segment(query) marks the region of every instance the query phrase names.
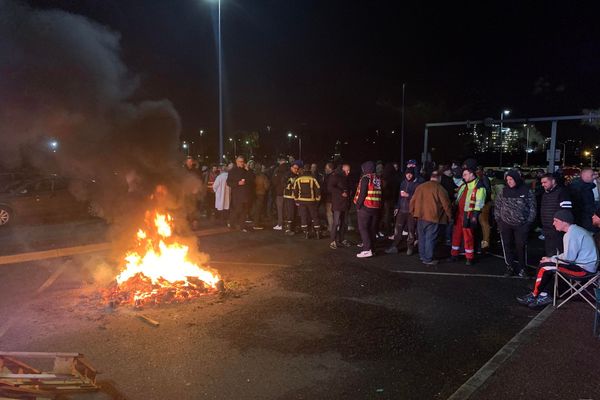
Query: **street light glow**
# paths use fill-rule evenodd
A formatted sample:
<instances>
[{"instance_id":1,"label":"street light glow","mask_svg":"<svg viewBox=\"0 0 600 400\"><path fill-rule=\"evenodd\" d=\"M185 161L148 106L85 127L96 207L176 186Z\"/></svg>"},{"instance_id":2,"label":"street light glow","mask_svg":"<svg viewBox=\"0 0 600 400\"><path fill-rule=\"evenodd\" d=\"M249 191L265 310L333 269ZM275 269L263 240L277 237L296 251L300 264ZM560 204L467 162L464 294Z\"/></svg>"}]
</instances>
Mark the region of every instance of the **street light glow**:
<instances>
[{"instance_id":1,"label":"street light glow","mask_svg":"<svg viewBox=\"0 0 600 400\"><path fill-rule=\"evenodd\" d=\"M505 115L509 115L510 114L510 110L504 110L503 113Z\"/></svg>"},{"instance_id":2,"label":"street light glow","mask_svg":"<svg viewBox=\"0 0 600 400\"><path fill-rule=\"evenodd\" d=\"M287 136L291 138L293 136L292 132L288 132Z\"/></svg>"}]
</instances>

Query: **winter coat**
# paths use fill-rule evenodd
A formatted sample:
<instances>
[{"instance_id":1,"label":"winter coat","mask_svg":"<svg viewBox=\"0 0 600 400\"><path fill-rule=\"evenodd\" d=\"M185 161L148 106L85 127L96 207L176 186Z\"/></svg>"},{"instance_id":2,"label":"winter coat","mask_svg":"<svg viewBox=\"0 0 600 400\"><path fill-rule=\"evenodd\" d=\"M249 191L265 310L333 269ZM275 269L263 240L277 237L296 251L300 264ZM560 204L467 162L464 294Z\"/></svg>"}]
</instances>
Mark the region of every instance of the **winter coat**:
<instances>
[{"instance_id":1,"label":"winter coat","mask_svg":"<svg viewBox=\"0 0 600 400\"><path fill-rule=\"evenodd\" d=\"M287 164L280 164L275 170L272 177L271 182L273 190L276 196L283 196L283 192L286 185L287 178L289 167Z\"/></svg>"},{"instance_id":2,"label":"winter coat","mask_svg":"<svg viewBox=\"0 0 600 400\"><path fill-rule=\"evenodd\" d=\"M512 176L517 185L511 189L507 184L500 193L496 196L494 214L496 221L512 226L520 226L533 223L536 216L536 201L533 193L516 172L513 175L510 171L507 175Z\"/></svg>"},{"instance_id":3,"label":"winter coat","mask_svg":"<svg viewBox=\"0 0 600 400\"><path fill-rule=\"evenodd\" d=\"M236 166L229 173L227 179L227 184L231 189L231 196L233 201L240 202L249 202L251 199L254 192L254 177L252 173L244 168L240 168ZM241 186L238 182L245 178L245 184Z\"/></svg>"},{"instance_id":4,"label":"winter coat","mask_svg":"<svg viewBox=\"0 0 600 400\"><path fill-rule=\"evenodd\" d=\"M329 175L327 182L328 184L327 191L331 197L332 211L348 211L350 202L350 194L348 178L341 169L336 169L336 171ZM347 193L345 198L342 193Z\"/></svg>"},{"instance_id":5,"label":"winter coat","mask_svg":"<svg viewBox=\"0 0 600 400\"><path fill-rule=\"evenodd\" d=\"M553 229L553 222L554 214L559 210L564 208L571 209L572 205L569 192L565 187L559 186L558 185L549 191L544 191L541 197L540 216L543 229Z\"/></svg>"},{"instance_id":6,"label":"winter coat","mask_svg":"<svg viewBox=\"0 0 600 400\"><path fill-rule=\"evenodd\" d=\"M590 231L596 231L592 224L592 216L595 211L594 197L593 190L596 184L592 183L586 183L579 178L574 180L573 180L569 187L574 215L576 224Z\"/></svg>"},{"instance_id":7,"label":"winter coat","mask_svg":"<svg viewBox=\"0 0 600 400\"><path fill-rule=\"evenodd\" d=\"M414 217L424 221L440 224L447 224L452 215L451 203L448 197L447 192L443 186L439 183L434 181L429 181L422 184L418 185L410 201L410 214Z\"/></svg>"},{"instance_id":8,"label":"winter coat","mask_svg":"<svg viewBox=\"0 0 600 400\"><path fill-rule=\"evenodd\" d=\"M230 206L230 202L231 190L227 184L228 172L223 172L217 176L213 185L213 189L215 194L215 208L220 211L224 210L228 210Z\"/></svg>"},{"instance_id":9,"label":"winter coat","mask_svg":"<svg viewBox=\"0 0 600 400\"><path fill-rule=\"evenodd\" d=\"M410 209L410 202L413 195L415 191L420 184L416 176L410 181L404 179L400 185L399 193L402 191L407 192L409 196L407 197L403 197L399 194L398 201L396 205L396 209L403 213L408 213Z\"/></svg>"},{"instance_id":10,"label":"winter coat","mask_svg":"<svg viewBox=\"0 0 600 400\"><path fill-rule=\"evenodd\" d=\"M260 173L257 173L254 180L255 182L255 193L257 196L259 195L264 196L268 191L270 184L268 177L264 174Z\"/></svg>"},{"instance_id":11,"label":"winter coat","mask_svg":"<svg viewBox=\"0 0 600 400\"><path fill-rule=\"evenodd\" d=\"M322 199L325 203L329 203L332 201L331 198L331 194L328 187L329 181L333 175L334 173L333 171L332 173L326 174L324 175L323 180L321 187L321 195Z\"/></svg>"}]
</instances>

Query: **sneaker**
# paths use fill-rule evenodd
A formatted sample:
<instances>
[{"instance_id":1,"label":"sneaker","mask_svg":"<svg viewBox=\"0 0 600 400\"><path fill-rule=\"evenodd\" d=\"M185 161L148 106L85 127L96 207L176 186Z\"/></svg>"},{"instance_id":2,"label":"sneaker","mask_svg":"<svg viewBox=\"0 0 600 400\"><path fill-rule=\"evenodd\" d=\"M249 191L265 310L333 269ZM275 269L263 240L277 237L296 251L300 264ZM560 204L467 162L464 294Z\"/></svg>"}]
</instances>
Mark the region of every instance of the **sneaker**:
<instances>
[{"instance_id":1,"label":"sneaker","mask_svg":"<svg viewBox=\"0 0 600 400\"><path fill-rule=\"evenodd\" d=\"M402 236L408 236L408 232L406 231L402 231Z\"/></svg>"},{"instance_id":2,"label":"sneaker","mask_svg":"<svg viewBox=\"0 0 600 400\"><path fill-rule=\"evenodd\" d=\"M365 258L372 257L373 255L371 250L367 250L369 251L363 251L357 254L356 257L361 258Z\"/></svg>"},{"instance_id":3,"label":"sneaker","mask_svg":"<svg viewBox=\"0 0 600 400\"><path fill-rule=\"evenodd\" d=\"M336 242L334 241L332 241L329 246L332 249L337 249L338 247Z\"/></svg>"},{"instance_id":4,"label":"sneaker","mask_svg":"<svg viewBox=\"0 0 600 400\"><path fill-rule=\"evenodd\" d=\"M388 254L397 254L398 252L398 251L397 247L393 246L385 250L385 253Z\"/></svg>"},{"instance_id":5,"label":"sneaker","mask_svg":"<svg viewBox=\"0 0 600 400\"><path fill-rule=\"evenodd\" d=\"M395 235L391 235L389 236L388 237L389 240L394 240L395 239Z\"/></svg>"},{"instance_id":6,"label":"sneaker","mask_svg":"<svg viewBox=\"0 0 600 400\"><path fill-rule=\"evenodd\" d=\"M553 301L552 296L548 295L542 296L543 295L538 295L532 302L528 304L529 309L530 308L536 308L545 306L549 304L552 304Z\"/></svg>"},{"instance_id":7,"label":"sneaker","mask_svg":"<svg viewBox=\"0 0 600 400\"><path fill-rule=\"evenodd\" d=\"M437 260L433 260L429 261L423 261L421 262L425 265L428 265L433 266L431 265L436 265L440 262Z\"/></svg>"},{"instance_id":8,"label":"sneaker","mask_svg":"<svg viewBox=\"0 0 600 400\"><path fill-rule=\"evenodd\" d=\"M347 229L349 231L355 231L355 227L351 226L348 226Z\"/></svg>"},{"instance_id":9,"label":"sneaker","mask_svg":"<svg viewBox=\"0 0 600 400\"><path fill-rule=\"evenodd\" d=\"M289 231L285 231L285 235L290 236L294 236L295 234L295 232L291 230L287 230Z\"/></svg>"},{"instance_id":10,"label":"sneaker","mask_svg":"<svg viewBox=\"0 0 600 400\"><path fill-rule=\"evenodd\" d=\"M361 242L356 245L356 246L360 248L361 248L365 245Z\"/></svg>"},{"instance_id":11,"label":"sneaker","mask_svg":"<svg viewBox=\"0 0 600 400\"><path fill-rule=\"evenodd\" d=\"M541 233L538 237L539 240L545 240L545 236L542 234Z\"/></svg>"},{"instance_id":12,"label":"sneaker","mask_svg":"<svg viewBox=\"0 0 600 400\"><path fill-rule=\"evenodd\" d=\"M284 228L280 225L277 225L272 228L274 230L280 231Z\"/></svg>"},{"instance_id":13,"label":"sneaker","mask_svg":"<svg viewBox=\"0 0 600 400\"><path fill-rule=\"evenodd\" d=\"M518 273L514 274L520 278L526 278L528 277L527 272L523 269L521 269Z\"/></svg>"},{"instance_id":14,"label":"sneaker","mask_svg":"<svg viewBox=\"0 0 600 400\"><path fill-rule=\"evenodd\" d=\"M519 304L527 306L531 303L536 299L532 292L530 292L525 295L519 296L516 297L516 299Z\"/></svg>"},{"instance_id":15,"label":"sneaker","mask_svg":"<svg viewBox=\"0 0 600 400\"><path fill-rule=\"evenodd\" d=\"M351 243L347 240L343 240L341 243L341 245L347 248L351 247Z\"/></svg>"},{"instance_id":16,"label":"sneaker","mask_svg":"<svg viewBox=\"0 0 600 400\"><path fill-rule=\"evenodd\" d=\"M253 229L256 230L264 230L264 227L260 226L254 226Z\"/></svg>"},{"instance_id":17,"label":"sneaker","mask_svg":"<svg viewBox=\"0 0 600 400\"><path fill-rule=\"evenodd\" d=\"M250 231L246 228L243 228L242 227L241 232L247 233Z\"/></svg>"},{"instance_id":18,"label":"sneaker","mask_svg":"<svg viewBox=\"0 0 600 400\"><path fill-rule=\"evenodd\" d=\"M484 240L482 240L481 243L481 249L485 249L489 247L489 242L488 242Z\"/></svg>"}]
</instances>

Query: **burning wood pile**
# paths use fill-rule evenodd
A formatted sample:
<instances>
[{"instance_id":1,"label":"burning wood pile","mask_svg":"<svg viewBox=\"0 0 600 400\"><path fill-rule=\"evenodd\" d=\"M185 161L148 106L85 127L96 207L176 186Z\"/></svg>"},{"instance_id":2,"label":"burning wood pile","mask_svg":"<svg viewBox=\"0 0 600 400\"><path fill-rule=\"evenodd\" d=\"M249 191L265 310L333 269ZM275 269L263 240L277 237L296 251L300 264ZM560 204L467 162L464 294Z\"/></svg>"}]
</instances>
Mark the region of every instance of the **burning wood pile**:
<instances>
[{"instance_id":1,"label":"burning wood pile","mask_svg":"<svg viewBox=\"0 0 600 400\"><path fill-rule=\"evenodd\" d=\"M125 265L116 278L115 284L109 291L108 300L112 306L127 304L137 306L186 301L217 290L222 284L219 274L207 267L198 265L188 246L178 242L176 237L173 233L174 219L169 213L146 212L145 224L147 229L139 229L137 233L134 248L127 252L125 258Z\"/></svg>"}]
</instances>

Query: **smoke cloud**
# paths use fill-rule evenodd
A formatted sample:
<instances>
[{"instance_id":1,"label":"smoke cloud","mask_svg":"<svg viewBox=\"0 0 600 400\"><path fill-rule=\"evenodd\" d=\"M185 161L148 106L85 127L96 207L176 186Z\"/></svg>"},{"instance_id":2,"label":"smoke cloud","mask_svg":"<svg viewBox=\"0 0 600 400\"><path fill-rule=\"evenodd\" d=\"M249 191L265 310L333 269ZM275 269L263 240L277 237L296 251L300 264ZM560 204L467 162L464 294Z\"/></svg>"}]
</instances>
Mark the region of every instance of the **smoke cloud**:
<instances>
[{"instance_id":1,"label":"smoke cloud","mask_svg":"<svg viewBox=\"0 0 600 400\"><path fill-rule=\"evenodd\" d=\"M14 168L27 163L47 172L51 169L59 174L84 180L96 179L99 189L91 191L82 187L73 187L73 193L81 197L90 197L100 204L105 214L113 217L132 212L126 201L135 192L142 199L158 184L167 184L175 193L182 188L173 188L173 182L181 182L179 143L180 118L169 100L134 102L130 100L141 82L122 62L119 34L85 17L58 10L38 10L12 0L0 0L0 163L7 167ZM47 146L51 138L56 139L59 145L55 154Z\"/></svg>"}]
</instances>

